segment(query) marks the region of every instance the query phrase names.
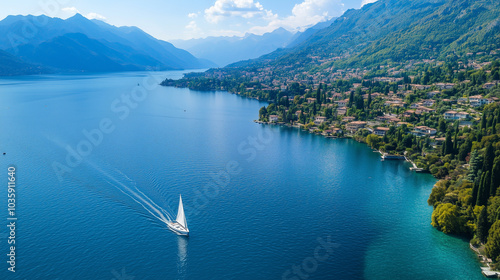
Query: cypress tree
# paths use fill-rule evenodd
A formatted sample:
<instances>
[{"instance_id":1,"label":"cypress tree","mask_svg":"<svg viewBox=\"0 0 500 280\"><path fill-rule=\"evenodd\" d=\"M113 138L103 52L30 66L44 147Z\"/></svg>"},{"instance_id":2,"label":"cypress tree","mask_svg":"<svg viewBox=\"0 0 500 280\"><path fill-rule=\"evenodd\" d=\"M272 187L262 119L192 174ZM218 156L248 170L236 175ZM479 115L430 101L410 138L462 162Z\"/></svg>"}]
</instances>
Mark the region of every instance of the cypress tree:
<instances>
[{"instance_id":1,"label":"cypress tree","mask_svg":"<svg viewBox=\"0 0 500 280\"><path fill-rule=\"evenodd\" d=\"M476 204L478 196L479 184L480 186L479 180L476 180L474 183L473 189L472 192L472 206L473 208Z\"/></svg>"},{"instance_id":2,"label":"cypress tree","mask_svg":"<svg viewBox=\"0 0 500 280\"><path fill-rule=\"evenodd\" d=\"M317 90L316 94L316 98L317 102L321 102L321 83L320 83Z\"/></svg>"},{"instance_id":3,"label":"cypress tree","mask_svg":"<svg viewBox=\"0 0 500 280\"><path fill-rule=\"evenodd\" d=\"M490 196L492 196L496 195L497 190L500 185L500 156L499 156L495 158L495 159L491 175L490 192Z\"/></svg>"},{"instance_id":4,"label":"cypress tree","mask_svg":"<svg viewBox=\"0 0 500 280\"><path fill-rule=\"evenodd\" d=\"M492 127L493 121L493 117L490 115L487 120L487 128L488 128Z\"/></svg>"},{"instance_id":5,"label":"cypress tree","mask_svg":"<svg viewBox=\"0 0 500 280\"><path fill-rule=\"evenodd\" d=\"M495 117L492 125L492 134L496 134L497 117Z\"/></svg>"},{"instance_id":6,"label":"cypress tree","mask_svg":"<svg viewBox=\"0 0 500 280\"><path fill-rule=\"evenodd\" d=\"M491 143L489 141L488 144L487 144L484 157L483 172L490 171L492 170L493 164L495 158L495 154L494 149Z\"/></svg>"},{"instance_id":7,"label":"cypress tree","mask_svg":"<svg viewBox=\"0 0 500 280\"><path fill-rule=\"evenodd\" d=\"M476 205L481 206L486 205L489 195L490 190L491 174L488 170L485 174L484 172L481 178L481 181L478 192L477 201Z\"/></svg>"},{"instance_id":8,"label":"cypress tree","mask_svg":"<svg viewBox=\"0 0 500 280\"><path fill-rule=\"evenodd\" d=\"M483 115L481 121L481 127L480 125L481 130L482 130L486 129L486 125L487 117L486 113L483 113Z\"/></svg>"},{"instance_id":9,"label":"cypress tree","mask_svg":"<svg viewBox=\"0 0 500 280\"><path fill-rule=\"evenodd\" d=\"M484 206L479 215L477 223L477 236L478 238L483 244L487 242L488 233L489 227L488 219L487 206Z\"/></svg>"},{"instance_id":10,"label":"cypress tree","mask_svg":"<svg viewBox=\"0 0 500 280\"><path fill-rule=\"evenodd\" d=\"M351 91L350 94L348 105L349 108L351 108L354 100L354 91Z\"/></svg>"},{"instance_id":11,"label":"cypress tree","mask_svg":"<svg viewBox=\"0 0 500 280\"><path fill-rule=\"evenodd\" d=\"M451 135L449 133L446 135L445 148L445 154L453 154L453 143L451 139Z\"/></svg>"},{"instance_id":12,"label":"cypress tree","mask_svg":"<svg viewBox=\"0 0 500 280\"><path fill-rule=\"evenodd\" d=\"M453 149L453 154L457 154L458 152L458 143L457 139L458 135L458 131L457 131L454 136Z\"/></svg>"}]
</instances>

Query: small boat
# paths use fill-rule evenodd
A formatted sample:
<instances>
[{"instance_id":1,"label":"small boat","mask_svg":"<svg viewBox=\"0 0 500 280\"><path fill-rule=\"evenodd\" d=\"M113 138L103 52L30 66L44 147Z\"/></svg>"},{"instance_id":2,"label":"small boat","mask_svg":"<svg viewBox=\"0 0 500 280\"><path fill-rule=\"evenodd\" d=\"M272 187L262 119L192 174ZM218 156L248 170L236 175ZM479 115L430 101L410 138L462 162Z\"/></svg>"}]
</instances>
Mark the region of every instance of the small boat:
<instances>
[{"instance_id":1,"label":"small boat","mask_svg":"<svg viewBox=\"0 0 500 280\"><path fill-rule=\"evenodd\" d=\"M168 227L173 231L180 235L184 235L188 236L189 234L189 230L187 226L187 223L183 207L182 198L180 194L178 210L177 216L175 221L171 221L167 222Z\"/></svg>"}]
</instances>

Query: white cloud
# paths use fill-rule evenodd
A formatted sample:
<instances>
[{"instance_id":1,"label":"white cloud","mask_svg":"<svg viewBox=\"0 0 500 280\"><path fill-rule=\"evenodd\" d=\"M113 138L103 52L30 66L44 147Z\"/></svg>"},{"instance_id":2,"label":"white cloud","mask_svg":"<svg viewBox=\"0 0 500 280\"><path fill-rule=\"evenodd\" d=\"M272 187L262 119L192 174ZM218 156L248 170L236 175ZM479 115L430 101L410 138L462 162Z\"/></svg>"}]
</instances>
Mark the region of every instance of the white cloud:
<instances>
[{"instance_id":1,"label":"white cloud","mask_svg":"<svg viewBox=\"0 0 500 280\"><path fill-rule=\"evenodd\" d=\"M292 10L292 15L284 18L279 18L276 16L269 21L268 25L264 26L256 26L249 29L253 33L261 34L266 32L270 32L280 27L290 30L301 31L319 22L328 20L333 17L341 15L344 11L344 5L341 0L304 0L303 2L294 6Z\"/></svg>"},{"instance_id":2,"label":"white cloud","mask_svg":"<svg viewBox=\"0 0 500 280\"><path fill-rule=\"evenodd\" d=\"M75 7L63 7L65 8L61 8L61 12L59 16L61 18L65 19L73 16L78 13L81 14L83 14ZM103 21L105 21L108 19L105 17L97 13L92 12L85 15L84 16L89 19L95 19Z\"/></svg>"},{"instance_id":3,"label":"white cloud","mask_svg":"<svg viewBox=\"0 0 500 280\"><path fill-rule=\"evenodd\" d=\"M207 21L212 23L216 23L228 17L236 17L251 18L259 16L262 17L270 16L273 14L269 11L265 10L261 4L252 0L217 0L214 5L209 8L205 10L205 17Z\"/></svg>"},{"instance_id":4,"label":"white cloud","mask_svg":"<svg viewBox=\"0 0 500 280\"><path fill-rule=\"evenodd\" d=\"M93 13L88 13L86 16L86 18L91 19L95 19L103 21L106 21L107 19L107 18L99 14L95 13L91 12Z\"/></svg>"},{"instance_id":5,"label":"white cloud","mask_svg":"<svg viewBox=\"0 0 500 280\"><path fill-rule=\"evenodd\" d=\"M80 13L78 9L75 7L65 7L60 9L62 10L58 16L59 17L65 19L70 17L76 14L76 13Z\"/></svg>"},{"instance_id":6,"label":"white cloud","mask_svg":"<svg viewBox=\"0 0 500 280\"><path fill-rule=\"evenodd\" d=\"M197 18L198 17L198 13L189 13L188 16L190 18Z\"/></svg>"},{"instance_id":7,"label":"white cloud","mask_svg":"<svg viewBox=\"0 0 500 280\"><path fill-rule=\"evenodd\" d=\"M79 13L79 10L75 7L65 7L61 9L62 11L66 13L70 13L74 14Z\"/></svg>"},{"instance_id":8,"label":"white cloud","mask_svg":"<svg viewBox=\"0 0 500 280\"><path fill-rule=\"evenodd\" d=\"M188 23L189 24L185 26L186 29L191 30L193 31L198 29L198 27L196 21L191 21Z\"/></svg>"},{"instance_id":9,"label":"white cloud","mask_svg":"<svg viewBox=\"0 0 500 280\"><path fill-rule=\"evenodd\" d=\"M377 2L377 0L363 0L361 4L361 8L362 7L367 4Z\"/></svg>"}]
</instances>

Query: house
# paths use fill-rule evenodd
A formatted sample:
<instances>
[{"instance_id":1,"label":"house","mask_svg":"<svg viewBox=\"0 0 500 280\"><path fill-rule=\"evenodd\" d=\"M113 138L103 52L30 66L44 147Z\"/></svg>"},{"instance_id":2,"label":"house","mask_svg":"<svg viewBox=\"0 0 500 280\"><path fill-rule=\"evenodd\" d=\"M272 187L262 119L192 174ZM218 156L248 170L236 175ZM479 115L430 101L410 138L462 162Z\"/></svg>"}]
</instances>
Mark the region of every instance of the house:
<instances>
[{"instance_id":1,"label":"house","mask_svg":"<svg viewBox=\"0 0 500 280\"><path fill-rule=\"evenodd\" d=\"M346 125L346 130L353 132L355 132L359 129L361 129L365 127L366 126L366 122L362 121L353 121L355 122L351 122Z\"/></svg>"},{"instance_id":2,"label":"house","mask_svg":"<svg viewBox=\"0 0 500 280\"><path fill-rule=\"evenodd\" d=\"M447 120L455 120L457 112L453 111L448 111L444 113L444 119Z\"/></svg>"},{"instance_id":3,"label":"house","mask_svg":"<svg viewBox=\"0 0 500 280\"><path fill-rule=\"evenodd\" d=\"M272 122L278 122L278 116L276 115L270 115L269 117L269 121Z\"/></svg>"},{"instance_id":4,"label":"house","mask_svg":"<svg viewBox=\"0 0 500 280\"><path fill-rule=\"evenodd\" d=\"M403 117L407 118L412 116L413 113L414 115L415 111L416 110L407 110L403 115Z\"/></svg>"},{"instance_id":5,"label":"house","mask_svg":"<svg viewBox=\"0 0 500 280\"><path fill-rule=\"evenodd\" d=\"M431 136L436 134L437 132L437 130L426 126L419 126L414 128L416 129L410 133L418 137L427 136Z\"/></svg>"},{"instance_id":6,"label":"house","mask_svg":"<svg viewBox=\"0 0 500 280\"><path fill-rule=\"evenodd\" d=\"M475 95L477 96L473 96L469 97L470 105L473 107L479 107L483 105L489 104L494 102L494 100L492 99L488 99L484 98L480 95Z\"/></svg>"},{"instance_id":7,"label":"house","mask_svg":"<svg viewBox=\"0 0 500 280\"><path fill-rule=\"evenodd\" d=\"M436 86L443 90L446 89L451 89L456 85L453 83L437 83Z\"/></svg>"},{"instance_id":8,"label":"house","mask_svg":"<svg viewBox=\"0 0 500 280\"><path fill-rule=\"evenodd\" d=\"M463 112L448 111L444 113L444 119L447 120L466 120L470 118L470 116L468 113L464 112Z\"/></svg>"},{"instance_id":9,"label":"house","mask_svg":"<svg viewBox=\"0 0 500 280\"><path fill-rule=\"evenodd\" d=\"M343 117L342 121L345 122L351 122L355 120L355 117L347 116L349 117Z\"/></svg>"},{"instance_id":10,"label":"house","mask_svg":"<svg viewBox=\"0 0 500 280\"><path fill-rule=\"evenodd\" d=\"M461 120L465 120L470 119L470 117L469 113L463 112L458 112L456 115L457 118Z\"/></svg>"},{"instance_id":11,"label":"house","mask_svg":"<svg viewBox=\"0 0 500 280\"><path fill-rule=\"evenodd\" d=\"M378 127L373 130L373 134L380 136L385 136L385 134L391 129L387 127Z\"/></svg>"},{"instance_id":12,"label":"house","mask_svg":"<svg viewBox=\"0 0 500 280\"><path fill-rule=\"evenodd\" d=\"M318 125L321 124L327 120L327 118L322 116L317 116L315 119L314 123Z\"/></svg>"},{"instance_id":13,"label":"house","mask_svg":"<svg viewBox=\"0 0 500 280\"><path fill-rule=\"evenodd\" d=\"M348 101L350 100L347 99L343 100L335 101L335 102L339 107L343 107L348 106L346 105L350 102Z\"/></svg>"},{"instance_id":14,"label":"house","mask_svg":"<svg viewBox=\"0 0 500 280\"><path fill-rule=\"evenodd\" d=\"M387 121L392 117L388 116L382 115L384 116L377 116L376 120L378 121L385 122Z\"/></svg>"},{"instance_id":15,"label":"house","mask_svg":"<svg viewBox=\"0 0 500 280\"><path fill-rule=\"evenodd\" d=\"M439 91L432 91L430 92L426 95L430 98L432 98L436 95L440 93Z\"/></svg>"},{"instance_id":16,"label":"house","mask_svg":"<svg viewBox=\"0 0 500 280\"><path fill-rule=\"evenodd\" d=\"M423 113L431 113L435 112L435 110L430 108L425 107L421 106L423 107L419 107L416 111L417 112L421 112L418 114Z\"/></svg>"},{"instance_id":17,"label":"house","mask_svg":"<svg viewBox=\"0 0 500 280\"><path fill-rule=\"evenodd\" d=\"M332 134L342 134L343 132L343 130L339 128L332 128Z\"/></svg>"},{"instance_id":18,"label":"house","mask_svg":"<svg viewBox=\"0 0 500 280\"><path fill-rule=\"evenodd\" d=\"M469 99L470 103L477 103L481 102L482 98L483 99L482 95L476 95L474 96L470 96Z\"/></svg>"},{"instance_id":19,"label":"house","mask_svg":"<svg viewBox=\"0 0 500 280\"><path fill-rule=\"evenodd\" d=\"M410 108L415 109L419 108L421 105L420 103L414 103L410 105Z\"/></svg>"},{"instance_id":20,"label":"house","mask_svg":"<svg viewBox=\"0 0 500 280\"><path fill-rule=\"evenodd\" d=\"M396 117L391 117L387 120L391 123L396 123L401 122L401 119L400 119Z\"/></svg>"},{"instance_id":21,"label":"house","mask_svg":"<svg viewBox=\"0 0 500 280\"><path fill-rule=\"evenodd\" d=\"M297 115L295 116L299 116L302 112L303 111L299 110L298 111L297 110L295 114Z\"/></svg>"},{"instance_id":22,"label":"house","mask_svg":"<svg viewBox=\"0 0 500 280\"><path fill-rule=\"evenodd\" d=\"M419 85L413 84L411 85L413 89L421 90L425 90L431 88L431 86L429 85Z\"/></svg>"},{"instance_id":23,"label":"house","mask_svg":"<svg viewBox=\"0 0 500 280\"><path fill-rule=\"evenodd\" d=\"M326 136L330 136L332 134L332 130L326 130L324 131L323 131L322 135Z\"/></svg>"},{"instance_id":24,"label":"house","mask_svg":"<svg viewBox=\"0 0 500 280\"><path fill-rule=\"evenodd\" d=\"M307 101L309 104L314 103L316 102L316 98L307 98Z\"/></svg>"},{"instance_id":25,"label":"house","mask_svg":"<svg viewBox=\"0 0 500 280\"><path fill-rule=\"evenodd\" d=\"M458 98L457 102L459 103L457 104L467 104L468 100L467 98L463 97L459 98Z\"/></svg>"},{"instance_id":26,"label":"house","mask_svg":"<svg viewBox=\"0 0 500 280\"><path fill-rule=\"evenodd\" d=\"M342 98L342 94L338 93L334 93L332 96L333 100L340 100Z\"/></svg>"},{"instance_id":27,"label":"house","mask_svg":"<svg viewBox=\"0 0 500 280\"><path fill-rule=\"evenodd\" d=\"M430 107L434 105L434 100L423 100L422 105L426 107Z\"/></svg>"},{"instance_id":28,"label":"house","mask_svg":"<svg viewBox=\"0 0 500 280\"><path fill-rule=\"evenodd\" d=\"M386 106L399 107L403 107L405 106L404 102L403 102L399 100L396 100L392 101L387 101L383 104Z\"/></svg>"},{"instance_id":29,"label":"house","mask_svg":"<svg viewBox=\"0 0 500 280\"><path fill-rule=\"evenodd\" d=\"M345 115L347 111L347 108L345 107L340 107L342 108L338 108L337 111L337 115Z\"/></svg>"},{"instance_id":30,"label":"house","mask_svg":"<svg viewBox=\"0 0 500 280\"><path fill-rule=\"evenodd\" d=\"M488 90L496 86L496 84L494 83L487 83L483 85L484 90L485 89L489 89Z\"/></svg>"}]
</instances>

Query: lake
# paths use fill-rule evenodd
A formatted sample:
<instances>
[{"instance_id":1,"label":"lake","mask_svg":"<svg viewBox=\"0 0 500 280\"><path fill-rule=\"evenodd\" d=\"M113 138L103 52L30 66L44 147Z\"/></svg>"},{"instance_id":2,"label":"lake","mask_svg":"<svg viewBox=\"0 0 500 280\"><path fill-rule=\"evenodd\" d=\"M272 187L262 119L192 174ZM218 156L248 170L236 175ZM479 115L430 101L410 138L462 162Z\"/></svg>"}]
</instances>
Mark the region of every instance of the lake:
<instances>
[{"instance_id":1,"label":"lake","mask_svg":"<svg viewBox=\"0 0 500 280\"><path fill-rule=\"evenodd\" d=\"M365 145L347 139L329 139L285 127L260 125L253 122L264 103L223 92L201 92L157 86L165 77L181 78L183 71L71 75L53 75L0 78L0 148L2 193L0 203L4 218L0 246L4 269L0 273L2 279L173 279L483 279L475 256L465 240L443 234L430 226L432 209L426 202L436 180L431 175L410 173L408 164L398 161L380 161L380 156ZM8 272L7 187L9 165L16 167L16 273ZM187 221L191 234L189 238L178 236L168 229L161 217L176 216L180 193L183 198Z\"/></svg>"}]
</instances>

